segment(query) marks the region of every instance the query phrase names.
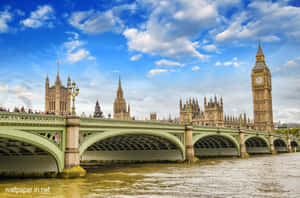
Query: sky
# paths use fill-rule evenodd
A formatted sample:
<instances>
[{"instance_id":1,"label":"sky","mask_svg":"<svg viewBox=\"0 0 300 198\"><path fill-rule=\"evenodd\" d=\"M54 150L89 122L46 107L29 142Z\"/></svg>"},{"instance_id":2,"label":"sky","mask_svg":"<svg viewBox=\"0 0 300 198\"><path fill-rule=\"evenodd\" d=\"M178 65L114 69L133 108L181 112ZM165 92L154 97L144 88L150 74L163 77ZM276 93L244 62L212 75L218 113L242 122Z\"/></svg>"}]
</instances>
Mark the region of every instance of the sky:
<instances>
[{"instance_id":1,"label":"sky","mask_svg":"<svg viewBox=\"0 0 300 198\"><path fill-rule=\"evenodd\" d=\"M300 2L296 0L267 1L263 0L244 1L240 0L114 0L87 0L83 1L67 0L37 0L33 1L17 0L0 0L0 105L11 109L15 106L44 110L45 78L48 73L50 85L54 84L57 71L57 59L60 63L59 73L62 81L66 86L68 74L81 89L76 101L77 113L92 114L97 99L100 103L101 108L106 116L112 111L120 74L126 102L130 104L132 115L139 119L149 118L151 112L157 112L159 118L179 116L179 98L185 100L190 97L199 98L200 108L203 108L203 97L223 97L225 115L238 115L245 112L252 118L253 114L251 83L251 71L254 65L258 43L260 39L267 64L272 74L274 121L289 122L300 122Z\"/></svg>"}]
</instances>

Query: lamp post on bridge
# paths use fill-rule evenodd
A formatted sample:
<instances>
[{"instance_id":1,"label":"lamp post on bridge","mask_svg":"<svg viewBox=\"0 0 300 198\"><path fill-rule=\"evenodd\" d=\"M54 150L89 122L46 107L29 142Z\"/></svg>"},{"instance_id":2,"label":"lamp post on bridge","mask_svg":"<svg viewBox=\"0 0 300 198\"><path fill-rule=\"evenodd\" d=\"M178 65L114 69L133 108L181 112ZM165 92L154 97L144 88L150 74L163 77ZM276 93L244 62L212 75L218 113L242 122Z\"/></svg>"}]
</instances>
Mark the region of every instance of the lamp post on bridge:
<instances>
[{"instance_id":1,"label":"lamp post on bridge","mask_svg":"<svg viewBox=\"0 0 300 198\"><path fill-rule=\"evenodd\" d=\"M72 103L73 101L71 116L67 116L66 119L66 132L65 155L64 169L62 173L62 176L66 178L75 176L78 177L84 176L87 172L82 168L80 166L80 162L79 141L80 119L80 117L76 116L75 105L75 98L79 93L79 89L75 82L73 81L72 85L68 87L68 90L72 97Z\"/></svg>"},{"instance_id":2,"label":"lamp post on bridge","mask_svg":"<svg viewBox=\"0 0 300 198\"><path fill-rule=\"evenodd\" d=\"M78 85L76 88L76 84L74 80L72 84L69 88L68 86L68 88L70 95L71 93L72 99L72 110L71 114L72 116L76 116L75 105L75 97L78 96L79 92L79 90Z\"/></svg>"}]
</instances>

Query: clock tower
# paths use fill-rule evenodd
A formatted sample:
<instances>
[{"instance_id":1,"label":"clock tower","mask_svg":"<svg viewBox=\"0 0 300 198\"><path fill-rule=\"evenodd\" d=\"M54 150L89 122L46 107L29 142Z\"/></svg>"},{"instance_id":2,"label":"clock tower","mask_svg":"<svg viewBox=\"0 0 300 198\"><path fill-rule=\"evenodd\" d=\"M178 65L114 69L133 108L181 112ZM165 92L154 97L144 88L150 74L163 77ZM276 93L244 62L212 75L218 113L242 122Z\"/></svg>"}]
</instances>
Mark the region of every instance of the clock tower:
<instances>
[{"instance_id":1,"label":"clock tower","mask_svg":"<svg viewBox=\"0 0 300 198\"><path fill-rule=\"evenodd\" d=\"M272 99L272 90L271 75L270 71L265 62L265 58L259 41L258 50L256 56L256 62L254 68L252 69L252 73L251 77L252 81L253 106L254 112L254 123L255 129L260 130L271 132L273 131L273 122Z\"/></svg>"}]
</instances>

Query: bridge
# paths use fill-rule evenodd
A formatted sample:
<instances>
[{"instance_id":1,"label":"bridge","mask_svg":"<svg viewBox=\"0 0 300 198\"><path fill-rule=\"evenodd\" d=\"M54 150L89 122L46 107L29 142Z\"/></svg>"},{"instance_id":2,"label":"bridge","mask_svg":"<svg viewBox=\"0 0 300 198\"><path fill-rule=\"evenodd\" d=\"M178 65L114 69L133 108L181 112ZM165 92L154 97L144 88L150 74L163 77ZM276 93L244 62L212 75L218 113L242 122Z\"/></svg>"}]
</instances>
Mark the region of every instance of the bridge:
<instances>
[{"instance_id":1,"label":"bridge","mask_svg":"<svg viewBox=\"0 0 300 198\"><path fill-rule=\"evenodd\" d=\"M166 123L146 121L137 121L89 118L82 118L74 116L62 116L0 112L0 175L39 173L41 174L56 173L60 174L69 173L73 168L84 164L104 162L161 161L193 161L195 157L199 157L238 156L243 157L254 154L270 154L300 150L300 140L293 136L284 134L242 129L196 126L170 123Z\"/></svg>"}]
</instances>

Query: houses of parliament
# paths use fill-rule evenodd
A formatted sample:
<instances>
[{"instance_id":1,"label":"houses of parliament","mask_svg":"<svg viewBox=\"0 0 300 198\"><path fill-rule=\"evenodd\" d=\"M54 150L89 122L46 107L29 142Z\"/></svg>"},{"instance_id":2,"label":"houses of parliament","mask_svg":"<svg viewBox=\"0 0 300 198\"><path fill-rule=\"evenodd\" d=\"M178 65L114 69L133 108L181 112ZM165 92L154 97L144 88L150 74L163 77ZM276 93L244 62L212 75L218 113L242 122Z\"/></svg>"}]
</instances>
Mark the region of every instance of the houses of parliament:
<instances>
[{"instance_id":1,"label":"houses of parliament","mask_svg":"<svg viewBox=\"0 0 300 198\"><path fill-rule=\"evenodd\" d=\"M258 49L256 55L256 61L252 70L251 79L252 88L254 120L252 122L250 119L245 113L237 117L223 113L223 97L217 98L216 96L208 99L204 96L204 105L201 109L199 100L195 98L190 98L185 101L179 100L179 112L180 116L177 122L182 123L191 123L195 125L226 127L230 127L235 128L240 127L272 132L273 130L272 91L271 74L265 62L265 57L261 48L261 45L259 41ZM66 115L70 115L70 93L68 92L68 88L71 84L70 76L67 81L67 87L63 86L60 80L59 73L58 71L57 74L55 85L49 87L49 77L46 78L45 93L45 111L53 114ZM120 76L119 78L118 87L115 100L113 106L113 119L131 120L135 118L130 116L130 106L126 104L124 97L124 93L122 89ZM94 117L103 117L98 101L97 101L95 109ZM151 113L151 120L156 120L156 114Z\"/></svg>"}]
</instances>

